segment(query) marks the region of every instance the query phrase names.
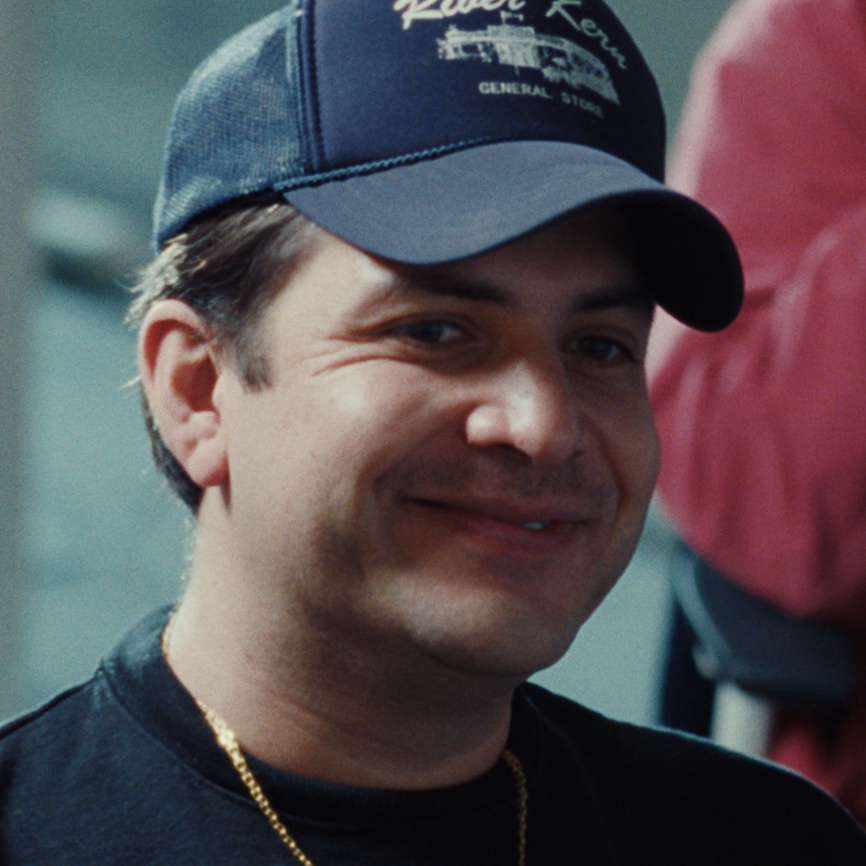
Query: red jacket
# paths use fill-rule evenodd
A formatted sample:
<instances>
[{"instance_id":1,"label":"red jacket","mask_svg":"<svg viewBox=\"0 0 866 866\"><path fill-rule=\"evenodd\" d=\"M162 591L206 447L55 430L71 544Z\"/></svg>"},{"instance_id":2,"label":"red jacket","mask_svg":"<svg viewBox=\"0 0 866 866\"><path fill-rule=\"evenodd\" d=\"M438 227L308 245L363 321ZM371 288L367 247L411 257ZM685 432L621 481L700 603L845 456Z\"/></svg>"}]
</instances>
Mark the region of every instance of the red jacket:
<instances>
[{"instance_id":1,"label":"red jacket","mask_svg":"<svg viewBox=\"0 0 866 866\"><path fill-rule=\"evenodd\" d=\"M734 326L716 336L689 332L662 318L653 344L651 392L664 450L659 493L664 509L685 540L738 583L796 615L820 616L847 624L866 650L866 0L737 0L699 59L678 135L669 177L672 184L713 209L731 231L743 257L747 290L745 308ZM861 695L843 720L787 716L779 720L770 755L810 776L840 798L866 823L866 678Z\"/></svg>"}]
</instances>

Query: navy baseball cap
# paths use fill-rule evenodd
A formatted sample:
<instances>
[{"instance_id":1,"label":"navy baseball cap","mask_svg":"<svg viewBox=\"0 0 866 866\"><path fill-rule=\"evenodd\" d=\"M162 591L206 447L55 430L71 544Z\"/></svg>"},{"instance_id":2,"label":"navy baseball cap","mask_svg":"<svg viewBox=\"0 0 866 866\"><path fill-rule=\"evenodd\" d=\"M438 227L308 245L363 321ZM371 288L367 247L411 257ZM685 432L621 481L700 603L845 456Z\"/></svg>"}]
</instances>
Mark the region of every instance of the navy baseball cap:
<instances>
[{"instance_id":1,"label":"navy baseball cap","mask_svg":"<svg viewBox=\"0 0 866 866\"><path fill-rule=\"evenodd\" d=\"M278 194L319 225L368 252L403 263L430 264L456 260L490 250L580 208L616 201L634 225L639 254L657 303L677 318L698 329L716 331L733 321L743 301L742 269L734 244L722 224L697 202L664 187L665 121L657 85L637 47L613 12L599 0L296 0L229 40L196 70L178 98L169 131L164 170L155 210L155 243L158 248L200 216L229 201Z\"/></svg>"}]
</instances>

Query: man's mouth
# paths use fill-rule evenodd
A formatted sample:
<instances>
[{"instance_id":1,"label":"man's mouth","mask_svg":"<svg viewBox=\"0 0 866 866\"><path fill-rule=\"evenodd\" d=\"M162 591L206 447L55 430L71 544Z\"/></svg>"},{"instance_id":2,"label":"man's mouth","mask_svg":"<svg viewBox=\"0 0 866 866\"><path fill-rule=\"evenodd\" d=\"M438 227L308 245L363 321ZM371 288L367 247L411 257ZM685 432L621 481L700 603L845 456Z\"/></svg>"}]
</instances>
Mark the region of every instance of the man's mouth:
<instances>
[{"instance_id":1,"label":"man's mouth","mask_svg":"<svg viewBox=\"0 0 866 866\"><path fill-rule=\"evenodd\" d=\"M557 526L573 525L587 522L588 517L586 511L576 507L550 503L531 503L500 500L470 500L439 498L410 497L407 501L416 505L445 513L451 513L456 516L463 515L470 519L482 520L539 533Z\"/></svg>"},{"instance_id":2,"label":"man's mouth","mask_svg":"<svg viewBox=\"0 0 866 866\"><path fill-rule=\"evenodd\" d=\"M495 555L548 559L562 555L585 537L584 532L593 519L589 507L553 501L549 498L543 501L499 498L419 496L404 499L409 512L420 520L413 525L432 543L435 538L461 542Z\"/></svg>"}]
</instances>

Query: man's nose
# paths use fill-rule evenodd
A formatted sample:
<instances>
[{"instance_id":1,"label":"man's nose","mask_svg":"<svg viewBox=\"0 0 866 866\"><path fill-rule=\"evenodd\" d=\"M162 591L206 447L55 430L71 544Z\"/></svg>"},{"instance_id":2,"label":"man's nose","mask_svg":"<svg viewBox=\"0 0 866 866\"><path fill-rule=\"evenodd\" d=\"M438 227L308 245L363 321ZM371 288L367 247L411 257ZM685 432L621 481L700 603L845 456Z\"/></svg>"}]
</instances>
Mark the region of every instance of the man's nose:
<instances>
[{"instance_id":1,"label":"man's nose","mask_svg":"<svg viewBox=\"0 0 866 866\"><path fill-rule=\"evenodd\" d=\"M560 362L551 360L541 362L519 359L489 374L479 386L480 394L466 420L466 441L475 447L506 446L521 452L535 465L555 465L571 458L582 448L583 429L574 388Z\"/></svg>"}]
</instances>

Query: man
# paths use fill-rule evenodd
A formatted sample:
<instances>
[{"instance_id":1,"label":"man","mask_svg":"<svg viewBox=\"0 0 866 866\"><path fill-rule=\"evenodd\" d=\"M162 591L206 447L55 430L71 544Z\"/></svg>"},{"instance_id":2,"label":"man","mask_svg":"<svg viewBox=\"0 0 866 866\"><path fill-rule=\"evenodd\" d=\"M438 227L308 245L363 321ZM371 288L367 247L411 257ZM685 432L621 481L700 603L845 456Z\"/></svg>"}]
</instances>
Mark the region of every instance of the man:
<instances>
[{"instance_id":1,"label":"man","mask_svg":"<svg viewBox=\"0 0 866 866\"><path fill-rule=\"evenodd\" d=\"M618 724L523 682L558 658L625 567L638 539L656 476L658 452L642 365L655 302L695 327L720 329L734 317L743 293L739 263L726 232L706 211L662 186L664 127L658 93L639 52L612 13L598 1L502 0L321 0L292 3L230 42L198 70L177 102L156 213L157 257L142 279L133 315L139 327L141 378L157 461L196 516L187 589L175 610L156 613L125 638L92 681L4 729L0 754L0 852L8 863L600 864L605 863L862 863L866 842L849 816L804 780L682 737Z\"/></svg>"}]
</instances>

